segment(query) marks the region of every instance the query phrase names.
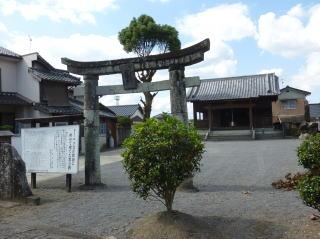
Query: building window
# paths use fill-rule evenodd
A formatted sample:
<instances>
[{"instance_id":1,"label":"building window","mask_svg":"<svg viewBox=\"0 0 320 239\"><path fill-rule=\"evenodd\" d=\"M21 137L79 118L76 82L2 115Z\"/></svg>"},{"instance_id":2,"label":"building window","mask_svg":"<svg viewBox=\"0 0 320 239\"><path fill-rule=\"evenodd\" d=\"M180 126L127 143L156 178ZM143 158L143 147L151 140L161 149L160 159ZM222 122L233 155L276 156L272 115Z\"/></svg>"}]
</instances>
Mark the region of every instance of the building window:
<instances>
[{"instance_id":1,"label":"building window","mask_svg":"<svg viewBox=\"0 0 320 239\"><path fill-rule=\"evenodd\" d=\"M107 134L107 130L106 123L101 123L100 126L100 135L106 135Z\"/></svg>"},{"instance_id":2,"label":"building window","mask_svg":"<svg viewBox=\"0 0 320 239\"><path fill-rule=\"evenodd\" d=\"M197 120L203 120L204 119L203 116L203 112L197 112Z\"/></svg>"},{"instance_id":3,"label":"building window","mask_svg":"<svg viewBox=\"0 0 320 239\"><path fill-rule=\"evenodd\" d=\"M284 109L286 110L291 109L296 109L297 104L296 100L284 100L286 101L282 101L283 110Z\"/></svg>"}]
</instances>

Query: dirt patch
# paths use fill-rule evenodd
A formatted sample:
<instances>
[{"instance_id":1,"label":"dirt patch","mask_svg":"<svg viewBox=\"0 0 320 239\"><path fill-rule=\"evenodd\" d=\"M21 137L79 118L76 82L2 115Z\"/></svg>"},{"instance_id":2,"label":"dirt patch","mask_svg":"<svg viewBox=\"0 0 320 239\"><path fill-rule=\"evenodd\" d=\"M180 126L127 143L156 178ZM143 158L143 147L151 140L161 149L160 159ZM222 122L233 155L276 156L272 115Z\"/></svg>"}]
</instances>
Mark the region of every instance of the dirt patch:
<instances>
[{"instance_id":1,"label":"dirt patch","mask_svg":"<svg viewBox=\"0 0 320 239\"><path fill-rule=\"evenodd\" d=\"M216 231L205 221L187 214L176 211L171 212L173 213L161 212L154 215L148 216L141 219L137 220L130 232L130 238L133 239L187 239L185 238L194 239L225 239L218 231Z\"/></svg>"},{"instance_id":2,"label":"dirt patch","mask_svg":"<svg viewBox=\"0 0 320 239\"><path fill-rule=\"evenodd\" d=\"M297 172L299 173L293 174L289 173L285 175L285 178L274 182L271 184L274 188L278 189L282 189L288 191L290 191L295 190L295 189L297 186L300 179L304 177L307 173L301 173Z\"/></svg>"}]
</instances>

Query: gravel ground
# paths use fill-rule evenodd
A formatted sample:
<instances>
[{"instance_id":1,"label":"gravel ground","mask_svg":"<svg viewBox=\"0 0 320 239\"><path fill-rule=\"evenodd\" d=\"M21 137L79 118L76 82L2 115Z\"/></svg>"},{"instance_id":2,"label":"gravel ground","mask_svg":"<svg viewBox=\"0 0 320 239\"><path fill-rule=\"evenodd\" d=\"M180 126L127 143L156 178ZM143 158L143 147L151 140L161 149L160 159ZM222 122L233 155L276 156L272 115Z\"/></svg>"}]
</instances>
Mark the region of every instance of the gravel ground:
<instances>
[{"instance_id":1,"label":"gravel ground","mask_svg":"<svg viewBox=\"0 0 320 239\"><path fill-rule=\"evenodd\" d=\"M225 238L263 239L286 238L320 238L320 222L310 220L309 216L316 211L303 205L296 192L286 192L274 189L269 185L275 180L281 178L288 172L295 172L303 170L298 167L295 149L300 142L297 140L266 140L260 141L207 142L201 172L195 177L194 182L201 192L195 193L178 192L174 204L175 209L198 217L208 222L213 227L222 232ZM23 205L11 208L0 208L0 238L106 238L113 236L119 239L125 238L133 222L138 218L164 209L162 205L156 202L145 202L137 197L131 192L129 183L120 163L119 150L106 152L102 156L102 169L103 181L108 186L104 189L88 191L80 191L78 186L84 182L84 176L83 171L73 177L73 193L66 193L64 186L65 180L64 176L39 176L38 189L33 190L34 194L41 197L42 202L41 206L31 206Z\"/></svg>"}]
</instances>

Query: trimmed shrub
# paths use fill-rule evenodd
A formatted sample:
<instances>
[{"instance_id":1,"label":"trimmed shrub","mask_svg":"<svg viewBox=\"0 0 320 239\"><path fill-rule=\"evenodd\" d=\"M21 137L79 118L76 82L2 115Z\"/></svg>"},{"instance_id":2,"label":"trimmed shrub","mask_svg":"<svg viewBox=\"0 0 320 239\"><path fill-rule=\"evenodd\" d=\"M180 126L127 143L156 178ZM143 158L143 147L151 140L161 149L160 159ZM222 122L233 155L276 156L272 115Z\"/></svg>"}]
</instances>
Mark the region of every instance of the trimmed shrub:
<instances>
[{"instance_id":1,"label":"trimmed shrub","mask_svg":"<svg viewBox=\"0 0 320 239\"><path fill-rule=\"evenodd\" d=\"M200 171L200 162L205 148L200 136L195 129L184 125L179 119L165 114L162 121L152 118L136 126L134 132L130 137L126 139L123 145L125 149L122 155L124 157L123 164L125 169L128 174L132 184L132 190L145 200L148 198L153 198L163 203L166 207L167 211L171 211L174 198L177 187L187 178L194 175L195 172Z\"/></svg>"},{"instance_id":2,"label":"trimmed shrub","mask_svg":"<svg viewBox=\"0 0 320 239\"><path fill-rule=\"evenodd\" d=\"M299 181L298 186L298 190L301 197L305 204L320 211L320 176L316 176L308 175L303 178L303 179Z\"/></svg>"},{"instance_id":3,"label":"trimmed shrub","mask_svg":"<svg viewBox=\"0 0 320 239\"><path fill-rule=\"evenodd\" d=\"M298 160L299 164L306 168L310 170L312 174L317 175L319 174L320 166L320 133L313 135L312 134L309 138L302 142L297 151L298 155Z\"/></svg>"}]
</instances>

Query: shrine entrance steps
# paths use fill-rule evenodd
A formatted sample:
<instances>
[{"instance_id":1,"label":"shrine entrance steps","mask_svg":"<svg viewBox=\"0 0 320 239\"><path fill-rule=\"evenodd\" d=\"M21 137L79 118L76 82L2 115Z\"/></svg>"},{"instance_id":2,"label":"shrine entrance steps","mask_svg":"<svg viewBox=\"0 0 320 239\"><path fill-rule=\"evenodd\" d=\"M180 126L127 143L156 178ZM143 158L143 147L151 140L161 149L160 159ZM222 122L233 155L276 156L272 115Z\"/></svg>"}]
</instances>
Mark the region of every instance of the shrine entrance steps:
<instances>
[{"instance_id":1,"label":"shrine entrance steps","mask_svg":"<svg viewBox=\"0 0 320 239\"><path fill-rule=\"evenodd\" d=\"M276 130L272 128L256 128L258 129L254 129L254 133L252 130L216 130L208 132L206 136L204 138L208 141L237 141L241 140L268 139L279 139L283 138L283 135L281 130Z\"/></svg>"}]
</instances>

